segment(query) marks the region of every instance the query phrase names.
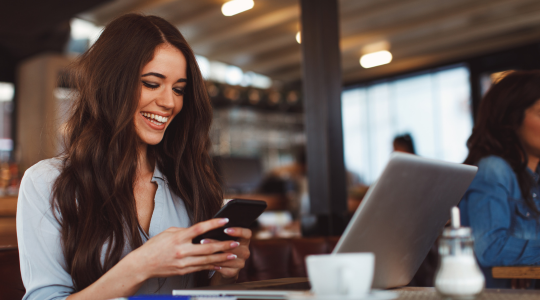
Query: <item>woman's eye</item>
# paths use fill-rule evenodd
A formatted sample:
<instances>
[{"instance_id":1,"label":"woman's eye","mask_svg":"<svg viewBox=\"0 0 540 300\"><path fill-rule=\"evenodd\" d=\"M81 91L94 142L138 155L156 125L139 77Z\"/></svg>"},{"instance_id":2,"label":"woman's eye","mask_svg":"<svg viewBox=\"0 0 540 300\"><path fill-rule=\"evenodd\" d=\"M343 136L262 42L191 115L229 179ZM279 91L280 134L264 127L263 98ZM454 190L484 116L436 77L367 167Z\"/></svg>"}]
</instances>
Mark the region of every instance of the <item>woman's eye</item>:
<instances>
[{"instance_id":1,"label":"woman's eye","mask_svg":"<svg viewBox=\"0 0 540 300\"><path fill-rule=\"evenodd\" d=\"M143 81L142 80L143 85L148 88L152 89L156 89L160 86L157 84L153 84Z\"/></svg>"},{"instance_id":2,"label":"woman's eye","mask_svg":"<svg viewBox=\"0 0 540 300\"><path fill-rule=\"evenodd\" d=\"M184 95L184 89L182 88L173 88L174 93L179 96L182 95Z\"/></svg>"}]
</instances>

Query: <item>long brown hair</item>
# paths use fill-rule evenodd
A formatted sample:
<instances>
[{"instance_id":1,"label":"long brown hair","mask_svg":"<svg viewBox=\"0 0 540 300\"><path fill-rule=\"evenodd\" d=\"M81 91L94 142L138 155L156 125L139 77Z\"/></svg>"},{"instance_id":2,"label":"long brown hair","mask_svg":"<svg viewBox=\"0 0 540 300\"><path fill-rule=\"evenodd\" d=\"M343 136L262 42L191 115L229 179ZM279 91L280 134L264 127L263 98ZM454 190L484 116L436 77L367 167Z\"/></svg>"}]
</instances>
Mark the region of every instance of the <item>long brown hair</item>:
<instances>
[{"instance_id":1,"label":"long brown hair","mask_svg":"<svg viewBox=\"0 0 540 300\"><path fill-rule=\"evenodd\" d=\"M222 192L216 179L208 152L210 146L209 131L212 119L212 108L193 52L179 31L164 19L158 17L129 14L118 18L109 24L96 42L76 63L71 77L73 85L78 91L72 114L66 125L66 149L62 156L63 166L53 188L53 207L61 226L61 240L68 271L72 278L76 290L82 290L94 282L119 261L125 246L134 249L142 245L141 230L138 221L133 191L137 165L137 147L138 137L133 123L140 95L141 84L140 75L144 66L152 59L157 46L166 43L178 48L185 57L187 64L187 84L185 90L183 108L168 127L161 142L154 146L148 146L148 152L167 179L170 189L184 201L193 223L209 219L219 210L222 202ZM199 272L195 279L197 285L207 284L207 273ZM103 265L101 261L102 250L106 250Z\"/></svg>"},{"instance_id":2,"label":"long brown hair","mask_svg":"<svg viewBox=\"0 0 540 300\"><path fill-rule=\"evenodd\" d=\"M539 217L540 213L531 196L531 189L534 183L533 179L527 171L528 157L523 145L517 133L524 120L526 109L530 107L540 99L540 71L517 71L509 74L491 87L481 102L473 132L467 143L469 154L464 163L469 164L476 164L484 157L491 155L499 156L508 162L516 174L521 192L527 206Z\"/></svg>"}]
</instances>

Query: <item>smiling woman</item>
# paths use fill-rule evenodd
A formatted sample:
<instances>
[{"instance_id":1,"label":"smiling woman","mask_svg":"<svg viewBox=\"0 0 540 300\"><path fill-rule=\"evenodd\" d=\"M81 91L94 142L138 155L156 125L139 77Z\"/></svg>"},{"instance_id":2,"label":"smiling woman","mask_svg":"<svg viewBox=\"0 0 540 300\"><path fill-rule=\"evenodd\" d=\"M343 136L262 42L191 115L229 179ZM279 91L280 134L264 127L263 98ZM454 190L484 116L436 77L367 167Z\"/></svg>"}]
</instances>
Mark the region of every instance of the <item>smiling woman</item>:
<instances>
[{"instance_id":1,"label":"smiling woman","mask_svg":"<svg viewBox=\"0 0 540 300\"><path fill-rule=\"evenodd\" d=\"M21 272L26 291L25 299L108 299L144 293L170 293L174 289L211 284L234 283L249 254L248 246L251 233L248 229L236 228L226 232L239 240L193 245L191 239L204 232L223 226L228 219L210 219L222 205L222 192L214 174L214 169L208 154L210 143L208 134L212 117L211 107L202 78L192 50L176 28L159 17L128 14L117 19L108 25L94 45L80 57L73 69L73 84L79 92L66 127L66 151L56 158L42 161L27 170L21 184L17 213L17 231L21 264Z\"/></svg>"}]
</instances>

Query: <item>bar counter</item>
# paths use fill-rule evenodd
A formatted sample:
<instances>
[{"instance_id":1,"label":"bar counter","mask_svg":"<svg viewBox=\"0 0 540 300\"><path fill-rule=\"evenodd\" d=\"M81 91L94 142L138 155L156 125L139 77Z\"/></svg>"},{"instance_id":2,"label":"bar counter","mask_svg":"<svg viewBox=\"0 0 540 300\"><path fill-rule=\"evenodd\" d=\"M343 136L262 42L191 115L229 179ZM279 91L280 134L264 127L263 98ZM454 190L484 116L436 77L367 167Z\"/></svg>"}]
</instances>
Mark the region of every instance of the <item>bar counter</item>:
<instances>
[{"instance_id":1,"label":"bar counter","mask_svg":"<svg viewBox=\"0 0 540 300\"><path fill-rule=\"evenodd\" d=\"M9 197L0 197L0 247L17 247L16 230L16 220L17 196L13 196Z\"/></svg>"}]
</instances>

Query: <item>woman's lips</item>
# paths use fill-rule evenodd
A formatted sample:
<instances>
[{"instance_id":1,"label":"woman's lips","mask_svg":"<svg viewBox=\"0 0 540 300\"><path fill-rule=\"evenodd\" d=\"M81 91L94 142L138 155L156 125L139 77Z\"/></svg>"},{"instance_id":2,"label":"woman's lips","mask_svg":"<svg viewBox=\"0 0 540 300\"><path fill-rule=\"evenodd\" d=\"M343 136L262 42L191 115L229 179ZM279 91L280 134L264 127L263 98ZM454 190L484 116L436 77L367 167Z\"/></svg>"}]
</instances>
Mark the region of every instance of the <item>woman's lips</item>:
<instances>
[{"instance_id":1,"label":"woman's lips","mask_svg":"<svg viewBox=\"0 0 540 300\"><path fill-rule=\"evenodd\" d=\"M156 130L161 130L165 129L166 125L166 122L161 125L159 125L155 124L141 114L139 114L140 116L149 127Z\"/></svg>"}]
</instances>

